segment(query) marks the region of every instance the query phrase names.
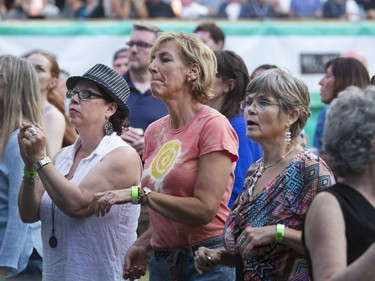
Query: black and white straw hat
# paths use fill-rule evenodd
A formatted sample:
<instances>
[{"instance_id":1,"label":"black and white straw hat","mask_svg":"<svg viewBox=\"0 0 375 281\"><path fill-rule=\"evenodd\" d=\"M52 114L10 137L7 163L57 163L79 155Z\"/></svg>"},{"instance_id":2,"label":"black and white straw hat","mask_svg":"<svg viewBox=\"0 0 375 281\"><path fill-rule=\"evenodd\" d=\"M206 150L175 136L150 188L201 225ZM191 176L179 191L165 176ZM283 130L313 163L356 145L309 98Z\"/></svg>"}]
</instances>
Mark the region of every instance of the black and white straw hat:
<instances>
[{"instance_id":1,"label":"black and white straw hat","mask_svg":"<svg viewBox=\"0 0 375 281\"><path fill-rule=\"evenodd\" d=\"M105 65L101 64L97 64L94 66L81 76L73 76L68 78L66 82L67 89L71 90L75 87L78 81L82 79L87 79L94 82L100 86L118 105L121 109L125 110L128 115L129 109L126 103L130 94L130 90L128 85L124 78L111 68Z\"/></svg>"}]
</instances>

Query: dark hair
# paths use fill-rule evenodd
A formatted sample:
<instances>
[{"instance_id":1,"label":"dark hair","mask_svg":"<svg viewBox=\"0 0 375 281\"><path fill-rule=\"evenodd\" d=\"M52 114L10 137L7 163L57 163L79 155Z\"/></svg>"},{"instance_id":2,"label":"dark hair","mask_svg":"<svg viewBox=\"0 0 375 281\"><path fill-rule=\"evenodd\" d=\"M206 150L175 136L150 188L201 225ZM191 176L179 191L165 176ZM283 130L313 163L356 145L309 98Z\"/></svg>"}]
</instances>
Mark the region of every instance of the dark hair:
<instances>
[{"instance_id":1,"label":"dark hair","mask_svg":"<svg viewBox=\"0 0 375 281\"><path fill-rule=\"evenodd\" d=\"M275 65L269 64L264 64L260 65L253 70L250 76L250 79L253 79L256 75L258 71L259 73L259 70L265 70L279 68Z\"/></svg>"},{"instance_id":2,"label":"dark hair","mask_svg":"<svg viewBox=\"0 0 375 281\"><path fill-rule=\"evenodd\" d=\"M325 69L326 71L332 65L332 73L335 79L333 93L335 98L339 92L343 91L346 87L351 86L356 86L363 89L370 84L369 74L365 66L361 62L356 59L352 58L346 58L338 57L327 62Z\"/></svg>"},{"instance_id":3,"label":"dark hair","mask_svg":"<svg viewBox=\"0 0 375 281\"><path fill-rule=\"evenodd\" d=\"M233 79L235 83L234 87L227 94L224 101L222 106L220 112L224 115L229 119L233 118L237 114L241 112L240 105L241 101L244 100L246 92L246 88L249 82L249 74L244 61L239 55L232 51L225 50L225 51L214 51L217 61L217 75L222 77L223 80Z\"/></svg>"},{"instance_id":4,"label":"dark hair","mask_svg":"<svg viewBox=\"0 0 375 281\"><path fill-rule=\"evenodd\" d=\"M209 32L211 37L216 44L220 42L225 42L225 35L222 29L213 22L202 22L204 23L200 23L195 29L193 33L196 33L200 31L207 32Z\"/></svg>"},{"instance_id":5,"label":"dark hair","mask_svg":"<svg viewBox=\"0 0 375 281\"><path fill-rule=\"evenodd\" d=\"M371 79L371 81L370 81L372 85L375 85L375 74Z\"/></svg>"},{"instance_id":6,"label":"dark hair","mask_svg":"<svg viewBox=\"0 0 375 281\"><path fill-rule=\"evenodd\" d=\"M128 116L128 112L118 106L116 112L109 118L109 122L112 123L113 129L113 131L117 133L117 135L121 135L123 131L123 129L127 129L129 127ZM108 102L114 102L116 103L106 92L99 84L94 82L98 87L100 91L100 92L105 98Z\"/></svg>"},{"instance_id":7,"label":"dark hair","mask_svg":"<svg viewBox=\"0 0 375 281\"><path fill-rule=\"evenodd\" d=\"M122 48L118 50L114 53L113 60L114 61L119 58L121 58L125 56L121 54L128 52L129 51L128 48L124 47L125 48Z\"/></svg>"}]
</instances>

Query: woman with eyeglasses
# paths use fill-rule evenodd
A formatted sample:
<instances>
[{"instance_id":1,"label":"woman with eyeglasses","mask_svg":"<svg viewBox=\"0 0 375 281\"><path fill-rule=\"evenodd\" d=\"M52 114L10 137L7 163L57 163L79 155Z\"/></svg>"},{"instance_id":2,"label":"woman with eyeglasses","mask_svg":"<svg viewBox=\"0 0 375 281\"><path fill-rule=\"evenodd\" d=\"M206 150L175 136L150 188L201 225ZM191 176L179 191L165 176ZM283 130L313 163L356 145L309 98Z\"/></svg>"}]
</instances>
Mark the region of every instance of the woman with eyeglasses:
<instances>
[{"instance_id":1,"label":"woman with eyeglasses","mask_svg":"<svg viewBox=\"0 0 375 281\"><path fill-rule=\"evenodd\" d=\"M260 160L251 165L246 176L242 193L238 196L226 221L223 237L225 249L218 249L200 248L196 254L196 268L201 273L211 271L215 265L231 264L236 267L236 280L310 280L301 239L301 233L306 213L312 200L316 194L330 186L334 181L334 177L325 163L316 156L302 147L298 142L298 137L310 114L309 107L310 100L308 90L304 83L279 69L271 69L264 72L252 79L246 90L246 100L242 102L246 123L247 136L261 145L263 154Z\"/></svg>"},{"instance_id":2,"label":"woman with eyeglasses","mask_svg":"<svg viewBox=\"0 0 375 281\"><path fill-rule=\"evenodd\" d=\"M24 176L19 195L19 212L23 221L29 223L41 221L42 227L43 255L43 280L122 280L122 267L124 255L137 236L136 231L140 209L138 205L125 204L113 207L110 214L103 218L94 217L94 209L89 209L89 201L95 193L139 184L141 175L142 164L137 152L120 138L121 133L129 112L126 102L129 95L129 89L125 80L112 69L102 64L97 64L81 76L69 77L66 83L68 88L67 97L70 98L69 114L71 122L80 135L73 145L63 148L52 162L45 152L46 144L45 132L38 123L31 126L23 125L18 138L21 154L25 164ZM101 202L105 208L112 197L105 197Z\"/></svg>"}]
</instances>

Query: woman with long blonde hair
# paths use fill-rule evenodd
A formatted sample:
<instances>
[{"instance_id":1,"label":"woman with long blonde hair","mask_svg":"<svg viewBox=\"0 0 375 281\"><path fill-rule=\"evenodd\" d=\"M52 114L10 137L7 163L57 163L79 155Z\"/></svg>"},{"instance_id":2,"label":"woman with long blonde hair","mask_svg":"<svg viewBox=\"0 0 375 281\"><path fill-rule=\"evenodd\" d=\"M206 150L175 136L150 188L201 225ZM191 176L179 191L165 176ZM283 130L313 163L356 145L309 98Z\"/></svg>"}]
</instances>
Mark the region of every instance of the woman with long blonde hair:
<instances>
[{"instance_id":1,"label":"woman with long blonde hair","mask_svg":"<svg viewBox=\"0 0 375 281\"><path fill-rule=\"evenodd\" d=\"M41 264L42 246L40 234L40 223L26 224L21 221L18 209L17 200L20 186L21 186L24 165L20 155L17 137L19 130L20 124L43 124L43 109L38 80L33 67L27 60L11 55L2 55L0 58L0 199L0 277L8 277L16 275L20 278L23 277L27 280L41 280ZM37 264L36 275L30 275L30 271L34 269L31 264Z\"/></svg>"}]
</instances>

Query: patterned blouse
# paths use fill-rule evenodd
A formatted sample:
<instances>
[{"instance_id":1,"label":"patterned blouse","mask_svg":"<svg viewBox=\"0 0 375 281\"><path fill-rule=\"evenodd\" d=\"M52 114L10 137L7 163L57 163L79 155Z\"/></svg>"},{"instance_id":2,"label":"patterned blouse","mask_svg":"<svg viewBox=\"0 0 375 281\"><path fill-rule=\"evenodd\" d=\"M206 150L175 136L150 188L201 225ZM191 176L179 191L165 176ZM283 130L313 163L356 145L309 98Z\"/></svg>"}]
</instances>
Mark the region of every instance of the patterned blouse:
<instances>
[{"instance_id":1,"label":"patterned blouse","mask_svg":"<svg viewBox=\"0 0 375 281\"><path fill-rule=\"evenodd\" d=\"M235 241L247 226L256 227L261 227L269 225L283 224L287 227L302 231L306 213L313 199L317 193L329 187L335 182L334 177L325 162L305 149L297 155L277 177L268 183L260 193L252 196L250 189L255 179L254 175L262 164L262 158L250 167L245 179L244 188L236 201L226 222L223 237L226 250L235 256ZM303 255L291 249L280 243L274 243L254 249L249 259L242 262L244 279L253 281L262 280L310 280L306 261ZM241 268L242 264L235 266Z\"/></svg>"}]
</instances>

